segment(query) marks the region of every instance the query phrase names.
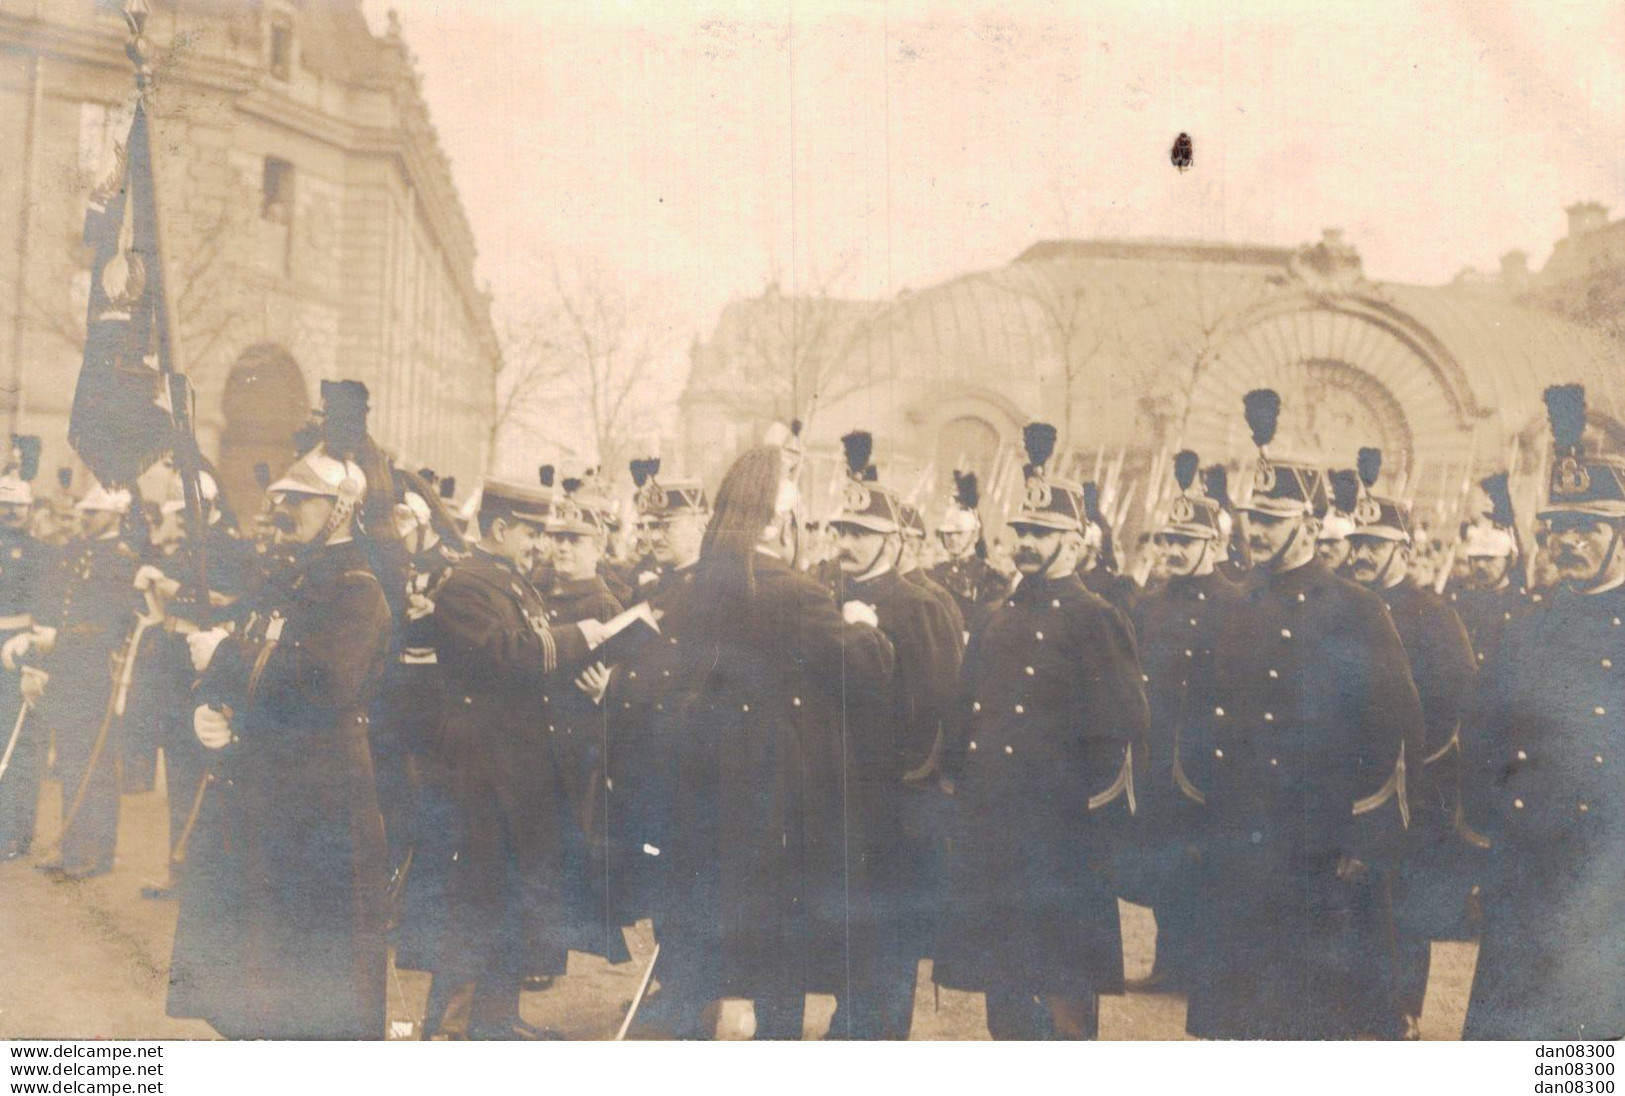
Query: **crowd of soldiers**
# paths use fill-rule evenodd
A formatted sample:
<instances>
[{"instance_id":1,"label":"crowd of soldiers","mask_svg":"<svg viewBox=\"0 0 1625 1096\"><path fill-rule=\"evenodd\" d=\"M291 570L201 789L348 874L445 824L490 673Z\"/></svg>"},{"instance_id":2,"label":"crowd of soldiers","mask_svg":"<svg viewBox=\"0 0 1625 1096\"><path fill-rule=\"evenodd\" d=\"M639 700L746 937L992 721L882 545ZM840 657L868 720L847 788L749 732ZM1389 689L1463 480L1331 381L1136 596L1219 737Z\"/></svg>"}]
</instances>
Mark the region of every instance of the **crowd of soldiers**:
<instances>
[{"instance_id":1,"label":"crowd of soldiers","mask_svg":"<svg viewBox=\"0 0 1625 1096\"><path fill-rule=\"evenodd\" d=\"M207 468L148 501L131 485L95 485L48 527L74 530L64 545L39 535L38 442L19 438L0 501L0 857L28 854L48 753L62 786L60 827L36 866L68 881L111 870L121 793L150 789L161 749L169 807L170 874L146 894L180 903L167 1009L232 1037L382 1038L389 963L431 973L424 1037L539 1038L519 1003L564 976L570 951L628 962L627 929L648 920L660 947L631 1007L640 1031L682 1037L801 1038L807 993L835 996L831 1038L906 1039L923 958L936 984L982 994L994 1038L1092 1038L1101 997L1133 989L1186 994L1188 1032L1207 1038L1416 1038L1433 941L1478 938L1481 951L1465 1024L1468 1037L1609 1038L1625 1033L1625 644L1625 459L1586 450L1584 393L1573 385L1547 390L1554 448L1537 524L1540 567L1527 568L1503 473L1484 481L1492 506L1463 523L1459 571L1442 582L1410 573L1424 546L1371 449L1348 471L1272 452L1280 398L1260 389L1242 407L1258 450L1245 492L1232 500L1224 470L1181 451L1144 585L1119 571L1095 492L1054 473L1055 429L1029 424L1023 498L1000 560L984 536L975 474L961 472L933 540L918 508L878 474L868 433L849 433L840 510L816 527L803 520L798 432L782 427L737 458L714 494L651 458L632 461L636 519L625 523L599 475L486 480L460 505L454 481L398 467L367 435L365 387L336 382L279 476L260 469L266 509L240 526ZM1119 898L1155 911L1156 964L1138 985L1125 983Z\"/></svg>"}]
</instances>

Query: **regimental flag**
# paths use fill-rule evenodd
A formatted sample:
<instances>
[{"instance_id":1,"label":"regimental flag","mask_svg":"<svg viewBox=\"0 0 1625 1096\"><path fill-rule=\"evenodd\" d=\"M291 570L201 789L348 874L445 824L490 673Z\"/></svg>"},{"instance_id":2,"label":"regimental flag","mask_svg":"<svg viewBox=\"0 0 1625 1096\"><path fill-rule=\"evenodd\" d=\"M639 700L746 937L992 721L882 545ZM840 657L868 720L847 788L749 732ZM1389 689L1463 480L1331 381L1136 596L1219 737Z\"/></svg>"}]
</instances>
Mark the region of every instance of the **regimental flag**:
<instances>
[{"instance_id":1,"label":"regimental flag","mask_svg":"<svg viewBox=\"0 0 1625 1096\"><path fill-rule=\"evenodd\" d=\"M149 128L144 106L137 105L125 145L116 147L113 172L91 194L82 239L93 255L84 358L76 388L69 427L69 442L97 479L104 483L129 484L173 447L173 432L167 375L171 370L167 338L161 337L161 325L167 323L158 236Z\"/></svg>"}]
</instances>

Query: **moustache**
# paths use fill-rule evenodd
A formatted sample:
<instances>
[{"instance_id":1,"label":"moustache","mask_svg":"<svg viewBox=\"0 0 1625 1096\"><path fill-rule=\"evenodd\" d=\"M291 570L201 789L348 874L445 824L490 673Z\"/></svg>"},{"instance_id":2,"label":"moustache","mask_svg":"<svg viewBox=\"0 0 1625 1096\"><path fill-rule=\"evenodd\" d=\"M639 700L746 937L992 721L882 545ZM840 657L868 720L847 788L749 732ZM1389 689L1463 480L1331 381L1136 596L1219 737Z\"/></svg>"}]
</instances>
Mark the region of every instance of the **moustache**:
<instances>
[{"instance_id":1,"label":"moustache","mask_svg":"<svg viewBox=\"0 0 1625 1096\"><path fill-rule=\"evenodd\" d=\"M1582 564L1587 562L1586 558L1580 554L1572 551L1563 551L1554 556L1553 562L1559 564L1565 564L1569 563Z\"/></svg>"},{"instance_id":2,"label":"moustache","mask_svg":"<svg viewBox=\"0 0 1625 1096\"><path fill-rule=\"evenodd\" d=\"M1043 557L1035 550L1026 548L1019 548L1013 555L1013 559L1017 562L1022 562L1037 563L1042 562Z\"/></svg>"}]
</instances>

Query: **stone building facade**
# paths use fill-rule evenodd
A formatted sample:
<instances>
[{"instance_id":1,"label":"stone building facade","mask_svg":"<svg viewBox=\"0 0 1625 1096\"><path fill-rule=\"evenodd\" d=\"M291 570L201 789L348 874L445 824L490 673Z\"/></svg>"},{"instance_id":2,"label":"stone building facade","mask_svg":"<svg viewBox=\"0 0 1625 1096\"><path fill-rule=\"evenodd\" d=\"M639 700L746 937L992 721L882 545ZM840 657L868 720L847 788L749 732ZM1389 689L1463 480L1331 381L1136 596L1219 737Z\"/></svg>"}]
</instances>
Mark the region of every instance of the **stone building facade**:
<instances>
[{"instance_id":1,"label":"stone building facade","mask_svg":"<svg viewBox=\"0 0 1625 1096\"><path fill-rule=\"evenodd\" d=\"M1413 498L1424 520L1448 521L1460 510L1465 482L1507 465L1516 449L1531 479L1546 448L1543 387L1574 380L1587 384L1594 428L1625 444L1625 344L1539 302L1472 284L1426 287L1371 281L1352 245L1330 229L1321 241L1297 249L1210 242L1142 240L1060 240L1037 243L1006 267L971 274L879 304L840 306L849 329L796 408L803 418L813 483L804 485L816 511L840 473L840 435L857 427L875 432L875 457L887 481L926 502L929 515L939 513L955 467L975 468L984 480L984 518L995 521L1019 502L1020 428L1035 417L1055 422L1060 431L1059 457L1076 477L1116 482L1115 504L1131 534L1153 515L1147 485L1166 481L1168 455L1186 445L1242 474L1255 451L1242 415L1242 394L1265 384L1282 392L1284 407L1275 453L1304 455L1351 468L1360 446L1383 447L1391 483ZM683 407L689 465L712 474L729 459L716 443L732 427L746 442L771 409L750 407L740 394L783 389L782 376L762 376L785 366L738 337L758 315L787 307L782 301L750 301L730 308L712 339L698 347Z\"/></svg>"},{"instance_id":2,"label":"stone building facade","mask_svg":"<svg viewBox=\"0 0 1625 1096\"><path fill-rule=\"evenodd\" d=\"M147 23L158 83L152 112L166 262L184 369L195 381L200 440L239 507L257 504L253 465L287 459L289 432L303 422L324 378L358 378L372 390L374 433L406 461L475 479L487 465L499 353L487 295L473 282L474 241L420 92L410 53L393 21L383 36L370 33L357 0L158 0ZM12 428L45 436L47 466L71 464L66 427L82 346L89 260L79 240L87 194L107 172L130 117L134 89L119 4L84 0L0 0L0 204L0 239L12 244L0 258L0 369Z\"/></svg>"}]
</instances>

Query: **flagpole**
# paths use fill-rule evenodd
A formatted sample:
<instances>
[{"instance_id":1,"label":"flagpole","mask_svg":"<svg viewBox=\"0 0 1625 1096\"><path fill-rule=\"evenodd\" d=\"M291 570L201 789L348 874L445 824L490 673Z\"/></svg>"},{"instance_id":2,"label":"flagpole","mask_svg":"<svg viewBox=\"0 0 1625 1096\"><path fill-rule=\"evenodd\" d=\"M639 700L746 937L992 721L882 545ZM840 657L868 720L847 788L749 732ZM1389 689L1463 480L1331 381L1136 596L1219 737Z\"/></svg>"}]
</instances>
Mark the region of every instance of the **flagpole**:
<instances>
[{"instance_id":1,"label":"flagpole","mask_svg":"<svg viewBox=\"0 0 1625 1096\"><path fill-rule=\"evenodd\" d=\"M165 253L174 254L167 244L158 185L159 173L150 98L152 83L148 43L144 33L150 10L147 0L125 0L124 13L130 34L125 51L133 66L139 107L147 116L147 143L154 244L153 269L158 272L158 290L154 299L154 324L158 348L157 358L174 428L173 461L181 479L189 529L198 622L205 629L213 624L204 540L205 526L200 482L201 454L196 438L190 385L184 371L176 366L180 351L169 279L163 276Z\"/></svg>"}]
</instances>

